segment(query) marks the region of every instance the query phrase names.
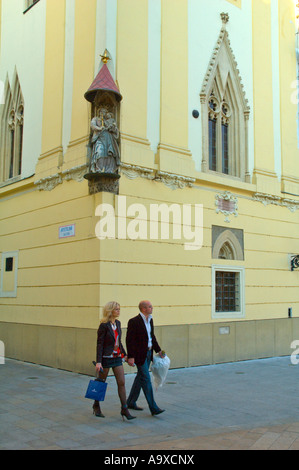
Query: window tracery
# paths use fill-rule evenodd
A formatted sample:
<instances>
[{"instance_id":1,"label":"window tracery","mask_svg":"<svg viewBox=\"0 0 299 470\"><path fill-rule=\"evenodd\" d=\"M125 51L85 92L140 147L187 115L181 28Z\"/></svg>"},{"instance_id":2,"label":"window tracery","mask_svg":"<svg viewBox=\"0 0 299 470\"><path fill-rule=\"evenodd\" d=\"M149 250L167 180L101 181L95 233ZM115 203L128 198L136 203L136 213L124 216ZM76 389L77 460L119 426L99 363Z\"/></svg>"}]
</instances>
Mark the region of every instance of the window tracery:
<instances>
[{"instance_id":1,"label":"window tracery","mask_svg":"<svg viewBox=\"0 0 299 470\"><path fill-rule=\"evenodd\" d=\"M5 103L2 111L0 125L0 132L2 144L0 150L0 160L1 164L0 171L0 175L1 181L5 181L21 175L22 167L23 139L24 115L24 102L18 78L16 74L14 86L12 91L8 82L7 83L5 95Z\"/></svg>"}]
</instances>

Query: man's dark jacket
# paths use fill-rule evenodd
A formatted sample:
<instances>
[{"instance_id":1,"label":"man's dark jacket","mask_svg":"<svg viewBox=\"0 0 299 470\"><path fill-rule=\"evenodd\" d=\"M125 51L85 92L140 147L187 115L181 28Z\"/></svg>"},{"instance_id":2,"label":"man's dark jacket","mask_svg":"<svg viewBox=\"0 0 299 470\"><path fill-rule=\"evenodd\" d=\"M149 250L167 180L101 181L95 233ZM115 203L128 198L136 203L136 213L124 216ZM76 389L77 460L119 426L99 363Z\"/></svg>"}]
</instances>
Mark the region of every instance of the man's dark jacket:
<instances>
[{"instance_id":1,"label":"man's dark jacket","mask_svg":"<svg viewBox=\"0 0 299 470\"><path fill-rule=\"evenodd\" d=\"M140 314L135 317L129 320L128 325L127 331L126 342L128 358L134 358L137 366L143 365L146 359L148 350L148 335L146 327L143 319ZM153 350L160 353L161 349L158 343L154 334L154 330L153 319L150 320L151 328L152 345L151 356L151 361L153 358Z\"/></svg>"}]
</instances>

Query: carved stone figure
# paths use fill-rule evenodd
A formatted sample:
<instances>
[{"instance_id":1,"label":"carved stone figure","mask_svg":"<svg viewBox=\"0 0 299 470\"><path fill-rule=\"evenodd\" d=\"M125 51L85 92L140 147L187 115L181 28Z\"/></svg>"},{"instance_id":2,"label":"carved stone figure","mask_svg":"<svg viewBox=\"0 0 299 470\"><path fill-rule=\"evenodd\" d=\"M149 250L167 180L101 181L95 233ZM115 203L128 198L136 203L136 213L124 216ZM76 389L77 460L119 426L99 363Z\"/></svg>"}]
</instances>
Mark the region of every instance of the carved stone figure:
<instances>
[{"instance_id":1,"label":"carved stone figure","mask_svg":"<svg viewBox=\"0 0 299 470\"><path fill-rule=\"evenodd\" d=\"M118 170L120 166L120 135L117 123L122 96L109 70L107 64L111 59L107 48L101 57L103 64L88 90L84 95L85 99L93 105L91 111L93 118L90 126L91 132L87 148L88 172L83 177L88 180L89 190L89 194L95 194L102 191L119 194L119 180L121 176Z\"/></svg>"},{"instance_id":2,"label":"carved stone figure","mask_svg":"<svg viewBox=\"0 0 299 470\"><path fill-rule=\"evenodd\" d=\"M94 117L91 122L91 130L93 133L91 139L92 155L91 153L90 172L93 173L117 173L120 162L120 155L118 142L119 136L119 132L113 114L103 107L98 111L98 116Z\"/></svg>"}]
</instances>

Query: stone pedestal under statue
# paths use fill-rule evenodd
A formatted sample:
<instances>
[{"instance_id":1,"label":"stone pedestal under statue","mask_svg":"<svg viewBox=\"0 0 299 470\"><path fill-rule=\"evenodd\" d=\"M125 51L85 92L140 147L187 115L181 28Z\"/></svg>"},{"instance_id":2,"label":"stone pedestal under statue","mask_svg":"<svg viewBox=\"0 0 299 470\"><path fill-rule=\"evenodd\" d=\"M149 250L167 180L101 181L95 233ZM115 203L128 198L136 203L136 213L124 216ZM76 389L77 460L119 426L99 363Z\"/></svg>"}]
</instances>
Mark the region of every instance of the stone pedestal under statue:
<instances>
[{"instance_id":1,"label":"stone pedestal under statue","mask_svg":"<svg viewBox=\"0 0 299 470\"><path fill-rule=\"evenodd\" d=\"M103 191L113 193L117 195L119 192L119 183L120 175L116 173L106 173L88 173L83 177L88 180L89 192L91 194L95 194Z\"/></svg>"}]
</instances>

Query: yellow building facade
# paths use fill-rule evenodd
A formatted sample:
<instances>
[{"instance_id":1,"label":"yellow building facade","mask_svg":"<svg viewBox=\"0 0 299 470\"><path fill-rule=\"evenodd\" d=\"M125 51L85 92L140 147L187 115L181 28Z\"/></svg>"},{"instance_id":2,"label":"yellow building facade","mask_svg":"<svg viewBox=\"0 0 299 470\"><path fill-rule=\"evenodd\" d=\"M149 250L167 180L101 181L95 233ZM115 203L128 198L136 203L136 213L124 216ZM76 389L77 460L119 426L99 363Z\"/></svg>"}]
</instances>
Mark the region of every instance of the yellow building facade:
<instances>
[{"instance_id":1,"label":"yellow building facade","mask_svg":"<svg viewBox=\"0 0 299 470\"><path fill-rule=\"evenodd\" d=\"M171 359L171 367L185 367L290 354L292 341L299 339L299 271L296 257L299 253L299 176L297 67L296 50L296 3L292 0L20 0L0 0L0 162L1 234L0 337L7 357L84 373L93 373L91 361L95 359L96 335L102 308L109 300L119 301L124 335L129 318L137 314L139 300L151 299L158 341ZM94 108L84 95L105 66L122 99L116 104L120 157L118 191L91 191L87 180L91 126Z\"/></svg>"}]
</instances>

